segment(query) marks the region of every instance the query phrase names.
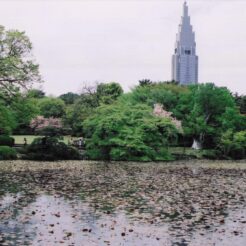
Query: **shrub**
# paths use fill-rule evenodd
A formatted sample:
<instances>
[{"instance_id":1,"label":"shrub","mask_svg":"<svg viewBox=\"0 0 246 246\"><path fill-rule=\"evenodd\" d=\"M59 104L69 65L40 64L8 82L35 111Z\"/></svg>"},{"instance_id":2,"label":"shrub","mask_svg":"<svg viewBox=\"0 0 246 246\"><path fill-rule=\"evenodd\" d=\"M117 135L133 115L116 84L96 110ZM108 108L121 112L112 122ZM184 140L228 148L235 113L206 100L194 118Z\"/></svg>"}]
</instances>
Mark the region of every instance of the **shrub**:
<instances>
[{"instance_id":1,"label":"shrub","mask_svg":"<svg viewBox=\"0 0 246 246\"><path fill-rule=\"evenodd\" d=\"M16 150L8 146L0 146L0 160L12 160L17 158L17 155Z\"/></svg>"},{"instance_id":2,"label":"shrub","mask_svg":"<svg viewBox=\"0 0 246 246\"><path fill-rule=\"evenodd\" d=\"M202 150L202 157L207 159L211 159L213 160L218 159L219 154L217 150L209 149L206 149Z\"/></svg>"},{"instance_id":3,"label":"shrub","mask_svg":"<svg viewBox=\"0 0 246 246\"><path fill-rule=\"evenodd\" d=\"M27 147L26 152L26 153L23 158L25 159L34 160L52 161L57 160L77 160L81 159L78 150L70 146L68 146L64 143L63 142L59 142L58 138L52 137L45 137L41 138L36 138L32 143L32 144Z\"/></svg>"},{"instance_id":4,"label":"shrub","mask_svg":"<svg viewBox=\"0 0 246 246\"><path fill-rule=\"evenodd\" d=\"M11 147L14 146L15 141L14 138L10 137L6 135L0 135L0 146L7 146Z\"/></svg>"},{"instance_id":5,"label":"shrub","mask_svg":"<svg viewBox=\"0 0 246 246\"><path fill-rule=\"evenodd\" d=\"M242 159L246 157L246 131L244 131L234 132L230 129L223 133L219 141L218 148L224 158Z\"/></svg>"}]
</instances>

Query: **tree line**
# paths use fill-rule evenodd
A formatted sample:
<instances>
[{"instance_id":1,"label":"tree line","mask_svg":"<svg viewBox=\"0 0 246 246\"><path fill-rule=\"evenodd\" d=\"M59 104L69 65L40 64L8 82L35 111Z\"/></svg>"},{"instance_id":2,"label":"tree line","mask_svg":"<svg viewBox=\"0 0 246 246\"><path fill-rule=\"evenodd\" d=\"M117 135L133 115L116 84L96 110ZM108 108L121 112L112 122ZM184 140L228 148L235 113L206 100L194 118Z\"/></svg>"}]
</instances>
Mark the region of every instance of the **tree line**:
<instances>
[{"instance_id":1,"label":"tree line","mask_svg":"<svg viewBox=\"0 0 246 246\"><path fill-rule=\"evenodd\" d=\"M212 83L199 84L186 86L180 85L173 81L167 82L156 82L146 79L140 80L138 85L129 92L125 94L120 84L115 82L105 83L96 83L90 86L85 86L80 93L69 92L57 97L49 97L40 89L33 89L31 85L42 82L38 66L31 55L32 45L25 33L14 30L10 31L0 27L0 135L21 134L40 134L38 124L47 127L59 128L59 134L84 137L86 141L86 157L92 159L119 160L169 160L173 159L169 150L170 146L194 147L200 149L210 149L214 151L216 157L223 158L245 158L246 142L246 96L231 93L226 87L219 87ZM155 114L155 106L159 106L160 114ZM181 129L174 122L181 122Z\"/></svg>"}]
</instances>

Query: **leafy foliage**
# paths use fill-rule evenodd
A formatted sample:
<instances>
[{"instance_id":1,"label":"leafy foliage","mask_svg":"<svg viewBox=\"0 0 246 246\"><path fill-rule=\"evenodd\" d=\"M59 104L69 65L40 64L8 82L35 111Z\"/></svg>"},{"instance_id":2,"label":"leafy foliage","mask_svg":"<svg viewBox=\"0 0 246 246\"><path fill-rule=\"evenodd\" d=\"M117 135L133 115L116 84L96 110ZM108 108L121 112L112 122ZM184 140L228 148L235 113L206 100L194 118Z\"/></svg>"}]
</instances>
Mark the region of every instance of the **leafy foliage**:
<instances>
[{"instance_id":1,"label":"leafy foliage","mask_svg":"<svg viewBox=\"0 0 246 246\"><path fill-rule=\"evenodd\" d=\"M172 113L165 110L164 111L163 105L159 104L155 104L154 107L153 114L156 116L169 119L179 131L181 134L183 131L181 121L178 121L174 116L173 118Z\"/></svg>"},{"instance_id":2,"label":"leafy foliage","mask_svg":"<svg viewBox=\"0 0 246 246\"><path fill-rule=\"evenodd\" d=\"M28 89L27 95L29 98L33 98L40 99L45 97L45 92L39 89L30 89L29 91Z\"/></svg>"},{"instance_id":3,"label":"leafy foliage","mask_svg":"<svg viewBox=\"0 0 246 246\"><path fill-rule=\"evenodd\" d=\"M16 30L10 30L6 31L4 27L0 25L0 44L1 48L0 53L0 89L11 95L14 94L14 88L28 88L32 83L41 81L38 68L39 67L32 58L31 53L32 49L32 45L29 39L25 34L25 32L20 32Z\"/></svg>"},{"instance_id":4,"label":"leafy foliage","mask_svg":"<svg viewBox=\"0 0 246 246\"><path fill-rule=\"evenodd\" d=\"M113 82L109 83L102 83L97 86L97 88L96 93L99 100L99 104L112 104L119 96L123 94L123 90L120 85L120 84Z\"/></svg>"},{"instance_id":5,"label":"leafy foliage","mask_svg":"<svg viewBox=\"0 0 246 246\"><path fill-rule=\"evenodd\" d=\"M0 47L1 45L0 54L0 133L10 134L14 129L17 133L29 125L31 118L35 116L37 112L37 109L33 103L22 92L22 90L31 88L32 84L36 82L41 82L41 78L39 72L39 67L34 60L32 56L32 45L29 39L24 32L22 32L15 30L7 30L2 26L0 26Z\"/></svg>"},{"instance_id":6,"label":"leafy foliage","mask_svg":"<svg viewBox=\"0 0 246 246\"><path fill-rule=\"evenodd\" d=\"M242 114L246 115L246 95L239 95L236 93L234 97L237 105L238 106L241 113Z\"/></svg>"},{"instance_id":7,"label":"leafy foliage","mask_svg":"<svg viewBox=\"0 0 246 246\"><path fill-rule=\"evenodd\" d=\"M0 135L0 146L7 146L11 147L14 146L15 142L15 139L6 135Z\"/></svg>"},{"instance_id":8,"label":"leafy foliage","mask_svg":"<svg viewBox=\"0 0 246 246\"><path fill-rule=\"evenodd\" d=\"M84 122L87 118L93 114L96 108L103 104L109 104L114 103L117 99L123 92L121 86L117 83L111 82L113 83L105 83L97 84L93 86L85 86L82 93L79 97L74 104L68 105L66 109L66 113L63 119L66 127L71 128L74 135L80 136L82 135Z\"/></svg>"},{"instance_id":9,"label":"leafy foliage","mask_svg":"<svg viewBox=\"0 0 246 246\"><path fill-rule=\"evenodd\" d=\"M10 134L14 128L15 128L17 123L16 122L15 118L12 111L0 101L0 134Z\"/></svg>"},{"instance_id":10,"label":"leafy foliage","mask_svg":"<svg viewBox=\"0 0 246 246\"><path fill-rule=\"evenodd\" d=\"M228 130L222 134L218 146L224 158L229 156L235 159L242 159L246 157L246 130L237 132L234 132L230 129Z\"/></svg>"},{"instance_id":11,"label":"leafy foliage","mask_svg":"<svg viewBox=\"0 0 246 246\"><path fill-rule=\"evenodd\" d=\"M149 79L141 79L143 80L139 80L139 86L147 86L152 84L153 82Z\"/></svg>"},{"instance_id":12,"label":"leafy foliage","mask_svg":"<svg viewBox=\"0 0 246 246\"><path fill-rule=\"evenodd\" d=\"M20 94L16 94L14 98L11 101L9 106L11 109L16 122L16 126L14 130L15 135L16 134L26 134L30 133L30 130L29 125L32 119L38 115L39 113L39 109L35 100L35 99L27 97L27 96Z\"/></svg>"},{"instance_id":13,"label":"leafy foliage","mask_svg":"<svg viewBox=\"0 0 246 246\"><path fill-rule=\"evenodd\" d=\"M188 88L178 85L172 83L164 82L157 82L159 83L150 82L152 83L145 86L138 86L134 88L132 92L127 94L122 97L122 101L123 100L133 103L133 104L138 103L143 103L148 105L152 107L156 104L158 103L163 105L166 110L171 111L173 112L178 102L179 95L182 94L189 92Z\"/></svg>"},{"instance_id":14,"label":"leafy foliage","mask_svg":"<svg viewBox=\"0 0 246 246\"><path fill-rule=\"evenodd\" d=\"M131 104L141 103L152 107L156 104L162 104L166 110L173 113L173 116L182 121L182 125L184 130L184 135L179 135L178 140L179 138L178 146L190 144L188 145L191 146L191 140L194 139L201 144L203 148L217 148L218 141L223 133L230 129L234 132L246 130L246 123L245 116L240 113L236 104L235 100L228 89L222 87L218 87L211 83L187 86L181 86L171 82L151 82L151 84L147 84L143 86L137 86L133 91L122 96L119 100L123 103L133 103Z\"/></svg>"},{"instance_id":15,"label":"leafy foliage","mask_svg":"<svg viewBox=\"0 0 246 246\"><path fill-rule=\"evenodd\" d=\"M46 118L54 117L55 118L61 118L65 113L65 105L64 101L58 98L48 98L48 97L39 101L39 106L41 115L42 115Z\"/></svg>"},{"instance_id":16,"label":"leafy foliage","mask_svg":"<svg viewBox=\"0 0 246 246\"><path fill-rule=\"evenodd\" d=\"M67 107L66 109L66 113L63 119L64 122L66 127L71 128L72 130L73 135L76 135L81 136L83 131L83 123L85 119L91 115L92 115L95 110L95 107L93 107L84 102L84 97L78 99L75 104L72 105Z\"/></svg>"},{"instance_id":17,"label":"leafy foliage","mask_svg":"<svg viewBox=\"0 0 246 246\"><path fill-rule=\"evenodd\" d=\"M8 146L0 146L0 160L13 160L17 158L17 154L15 150L15 149L12 148Z\"/></svg>"},{"instance_id":18,"label":"leafy foliage","mask_svg":"<svg viewBox=\"0 0 246 246\"><path fill-rule=\"evenodd\" d=\"M66 105L74 104L75 102L79 97L79 95L75 93L70 92L63 94L58 97L64 101Z\"/></svg>"},{"instance_id":19,"label":"leafy foliage","mask_svg":"<svg viewBox=\"0 0 246 246\"><path fill-rule=\"evenodd\" d=\"M92 117L89 117L85 122L84 132L87 139L86 144L87 155L92 159L121 160L140 160L144 161L155 160L165 160L172 159L167 149L169 142L174 141L177 133L177 130L168 118L162 118L154 116L150 107L142 104L130 105L131 104L114 103L116 104L105 106L101 106Z\"/></svg>"},{"instance_id":20,"label":"leafy foliage","mask_svg":"<svg viewBox=\"0 0 246 246\"><path fill-rule=\"evenodd\" d=\"M54 118L44 118L42 115L31 121L31 126L38 134L44 137L37 138L28 146L26 150L24 150L25 154L24 159L37 160L51 160L49 161L57 160L80 159L80 155L78 151L74 147L68 146L64 143L59 141L64 133L64 129L62 128L62 124L60 119Z\"/></svg>"},{"instance_id":21,"label":"leafy foliage","mask_svg":"<svg viewBox=\"0 0 246 246\"><path fill-rule=\"evenodd\" d=\"M205 147L214 147L216 143L216 137L220 136L222 125L222 116L227 112L225 111L229 108L235 109L235 103L229 91L225 88L216 87L214 84L208 84L202 84L190 86L190 92L185 95L181 95L178 103L178 107L176 108L177 116L183 117L183 124L186 136L191 136L198 141Z\"/></svg>"},{"instance_id":22,"label":"leafy foliage","mask_svg":"<svg viewBox=\"0 0 246 246\"><path fill-rule=\"evenodd\" d=\"M224 113L219 117L220 123L221 121L220 131L223 133L229 129L233 130L234 132L244 130L246 129L246 116L240 114L238 109L234 107L227 107Z\"/></svg>"},{"instance_id":23,"label":"leafy foliage","mask_svg":"<svg viewBox=\"0 0 246 246\"><path fill-rule=\"evenodd\" d=\"M74 148L70 146L68 146L64 143L59 141L57 137L43 137L41 138L36 138L27 148L25 152L24 159L35 160L43 160L43 161L47 160L51 161L58 160L76 160L80 159L80 155L78 151Z\"/></svg>"}]
</instances>

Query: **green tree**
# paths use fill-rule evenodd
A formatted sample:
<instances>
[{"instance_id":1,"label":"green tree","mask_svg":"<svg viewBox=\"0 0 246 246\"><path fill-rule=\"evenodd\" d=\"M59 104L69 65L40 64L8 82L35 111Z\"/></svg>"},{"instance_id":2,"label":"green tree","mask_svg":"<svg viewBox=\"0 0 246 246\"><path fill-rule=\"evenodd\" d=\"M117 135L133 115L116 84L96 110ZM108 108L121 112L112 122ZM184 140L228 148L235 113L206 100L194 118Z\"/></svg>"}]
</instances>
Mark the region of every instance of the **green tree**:
<instances>
[{"instance_id":1,"label":"green tree","mask_svg":"<svg viewBox=\"0 0 246 246\"><path fill-rule=\"evenodd\" d=\"M246 96L244 95L238 95L237 92L234 96L237 106L238 106L241 113L242 114L246 115Z\"/></svg>"},{"instance_id":2,"label":"green tree","mask_svg":"<svg viewBox=\"0 0 246 246\"><path fill-rule=\"evenodd\" d=\"M75 93L70 92L63 94L58 97L64 101L66 105L74 104L75 102L79 97L79 95Z\"/></svg>"},{"instance_id":3,"label":"green tree","mask_svg":"<svg viewBox=\"0 0 246 246\"><path fill-rule=\"evenodd\" d=\"M185 87L177 85L167 82L153 82L147 86L138 86L133 89L131 93L129 93L125 96L125 94L123 97L127 97L127 100L134 104L137 103L143 103L153 107L154 104L158 103L162 104L165 108L166 110L174 112L174 110L177 104L180 94L185 93L189 90Z\"/></svg>"},{"instance_id":4,"label":"green tree","mask_svg":"<svg viewBox=\"0 0 246 246\"><path fill-rule=\"evenodd\" d=\"M92 115L95 110L95 107L90 106L92 105L85 104L84 97L79 99L78 99L75 104L70 105L66 108L66 112L64 118L63 116L63 120L65 124L65 126L71 128L72 130L73 135L81 136L83 131L83 124L86 118L87 118Z\"/></svg>"},{"instance_id":5,"label":"green tree","mask_svg":"<svg viewBox=\"0 0 246 246\"><path fill-rule=\"evenodd\" d=\"M66 127L71 128L72 130L73 135L81 136L82 134L83 128L83 124L84 120L94 112L95 108L99 106L99 100L96 91L97 85L93 86L89 86L91 87L86 86L83 88L83 92L75 102L74 104L67 105L66 110L66 112L63 118Z\"/></svg>"},{"instance_id":6,"label":"green tree","mask_svg":"<svg viewBox=\"0 0 246 246\"><path fill-rule=\"evenodd\" d=\"M189 103L182 109L188 114L183 114L183 124L186 135L192 136L198 148L203 146L207 147L211 147L215 146L216 139L221 133L222 122L223 120L221 116L226 113L227 108L235 108L235 102L228 89L221 87L217 87L213 84L209 83L205 84L194 85L190 87L191 91L188 96Z\"/></svg>"},{"instance_id":7,"label":"green tree","mask_svg":"<svg viewBox=\"0 0 246 246\"><path fill-rule=\"evenodd\" d=\"M39 89L30 89L29 91L28 89L27 96L27 97L32 98L40 99L45 97L45 92Z\"/></svg>"},{"instance_id":8,"label":"green tree","mask_svg":"<svg viewBox=\"0 0 246 246\"><path fill-rule=\"evenodd\" d=\"M42 115L46 118L52 117L56 118L60 118L64 116L65 112L65 105L64 101L58 98L47 97L40 100L39 100L38 104L40 111L41 115Z\"/></svg>"},{"instance_id":9,"label":"green tree","mask_svg":"<svg viewBox=\"0 0 246 246\"><path fill-rule=\"evenodd\" d=\"M153 82L149 79L141 79L143 80L139 80L139 86L147 86L152 84Z\"/></svg>"},{"instance_id":10,"label":"green tree","mask_svg":"<svg viewBox=\"0 0 246 246\"><path fill-rule=\"evenodd\" d=\"M102 83L98 84L96 91L97 97L99 101L100 104L110 104L114 102L117 98L123 94L123 90L119 83L112 82L110 83Z\"/></svg>"},{"instance_id":11,"label":"green tree","mask_svg":"<svg viewBox=\"0 0 246 246\"><path fill-rule=\"evenodd\" d=\"M12 111L0 100L0 135L7 135L11 134L13 130L16 126L16 121Z\"/></svg>"},{"instance_id":12,"label":"green tree","mask_svg":"<svg viewBox=\"0 0 246 246\"><path fill-rule=\"evenodd\" d=\"M84 124L84 131L86 138L86 152L90 159L121 160L140 160L144 161L155 160L166 160L171 158L167 148L169 144L175 137L178 131L169 119L157 117L153 115L152 108L146 105L140 104L130 105L132 104L118 103L102 106L98 108L93 116L87 118Z\"/></svg>"},{"instance_id":13,"label":"green tree","mask_svg":"<svg viewBox=\"0 0 246 246\"><path fill-rule=\"evenodd\" d=\"M1 122L0 124L1 132L7 133L11 133L15 127L19 127L29 121L34 110L31 102L30 104L22 93L21 95L21 90L30 88L33 83L42 81L39 72L39 66L35 63L31 54L32 50L32 45L29 39L24 32L20 32L16 30L7 30L2 26L0 26L0 92Z\"/></svg>"},{"instance_id":14,"label":"green tree","mask_svg":"<svg viewBox=\"0 0 246 246\"><path fill-rule=\"evenodd\" d=\"M20 32L16 30L10 30L6 31L4 27L0 25L0 47L1 45L0 54L0 90L6 93L11 95L15 93L16 88L27 88L35 82L40 82L41 80L39 72L39 67L32 58L31 53L32 49L32 45L29 39L25 34L25 32Z\"/></svg>"},{"instance_id":15,"label":"green tree","mask_svg":"<svg viewBox=\"0 0 246 246\"><path fill-rule=\"evenodd\" d=\"M229 129L233 130L234 132L239 131L245 130L246 128L246 116L240 114L239 109L234 107L227 107L224 113L219 118L219 119L221 122L221 131L224 132L228 130Z\"/></svg>"},{"instance_id":16,"label":"green tree","mask_svg":"<svg viewBox=\"0 0 246 246\"><path fill-rule=\"evenodd\" d=\"M216 87L214 84L203 84L188 86L182 86L172 82L153 82L147 86L138 86L133 89L132 92L125 94L120 98L120 101L133 104L142 103L153 107L154 104L158 103L162 104L167 111L172 112L175 117L182 122L184 130L184 135L180 136L180 144L184 144L188 146L192 144L192 140L199 147L211 148L216 147L217 142L221 134L228 129L233 129L233 131L240 131L245 129L245 117L240 114L236 106L235 101L230 92L225 88Z\"/></svg>"},{"instance_id":17,"label":"green tree","mask_svg":"<svg viewBox=\"0 0 246 246\"><path fill-rule=\"evenodd\" d=\"M234 132L230 129L223 133L222 133L218 146L219 149L224 157L228 158L229 157L236 159L242 159L246 157L246 131L244 131Z\"/></svg>"},{"instance_id":18,"label":"green tree","mask_svg":"<svg viewBox=\"0 0 246 246\"><path fill-rule=\"evenodd\" d=\"M95 109L101 104L109 104L114 103L117 99L123 92L122 87L118 84L113 82L105 84L102 83L89 86L84 86L82 93L76 100L73 104L67 105L66 109L66 113L63 119L65 124L67 128L72 128L73 135L81 136L83 131L83 125L85 120L94 113Z\"/></svg>"},{"instance_id":19,"label":"green tree","mask_svg":"<svg viewBox=\"0 0 246 246\"><path fill-rule=\"evenodd\" d=\"M30 134L30 130L29 125L32 119L38 115L40 111L39 110L36 100L27 96L25 96L21 94L16 94L14 98L12 98L10 106L11 110L16 122L16 126L14 130L14 133L19 134Z\"/></svg>"}]
</instances>

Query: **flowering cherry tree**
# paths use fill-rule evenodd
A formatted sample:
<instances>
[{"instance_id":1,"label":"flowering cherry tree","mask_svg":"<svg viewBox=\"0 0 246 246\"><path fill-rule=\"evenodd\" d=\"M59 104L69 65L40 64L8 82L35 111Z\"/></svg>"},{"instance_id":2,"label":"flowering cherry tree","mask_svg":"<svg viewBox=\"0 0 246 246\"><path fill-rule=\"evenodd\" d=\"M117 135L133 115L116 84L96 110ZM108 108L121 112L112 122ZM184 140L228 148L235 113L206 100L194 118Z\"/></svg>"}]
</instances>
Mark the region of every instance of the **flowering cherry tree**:
<instances>
[{"instance_id":1,"label":"flowering cherry tree","mask_svg":"<svg viewBox=\"0 0 246 246\"><path fill-rule=\"evenodd\" d=\"M172 112L169 112L165 110L164 109L162 104L154 104L154 108L153 113L154 115L162 118L166 118L170 119L173 124L174 124L178 131L182 133L183 132L182 125L181 121L177 120L176 118L172 116Z\"/></svg>"},{"instance_id":2,"label":"flowering cherry tree","mask_svg":"<svg viewBox=\"0 0 246 246\"><path fill-rule=\"evenodd\" d=\"M59 129L63 128L62 127L62 123L60 118L56 118L50 117L51 118L46 118L42 116L38 116L32 120L30 124L30 126L35 132L38 131L45 129L43 128L51 127Z\"/></svg>"}]
</instances>

